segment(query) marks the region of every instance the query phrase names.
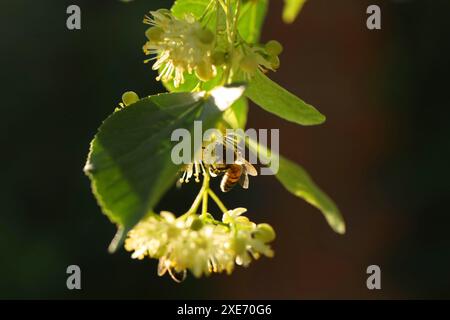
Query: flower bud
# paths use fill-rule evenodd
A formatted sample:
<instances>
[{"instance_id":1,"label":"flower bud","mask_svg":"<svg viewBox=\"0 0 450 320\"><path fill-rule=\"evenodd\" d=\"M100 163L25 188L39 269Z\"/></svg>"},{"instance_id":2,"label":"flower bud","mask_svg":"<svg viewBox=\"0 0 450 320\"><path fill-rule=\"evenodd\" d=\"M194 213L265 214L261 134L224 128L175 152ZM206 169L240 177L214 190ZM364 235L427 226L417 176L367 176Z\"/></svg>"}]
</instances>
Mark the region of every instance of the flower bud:
<instances>
[{"instance_id":1,"label":"flower bud","mask_svg":"<svg viewBox=\"0 0 450 320\"><path fill-rule=\"evenodd\" d=\"M161 8L161 9L156 10L157 13L168 16L169 17L173 16L172 15L171 11L170 10L165 8Z\"/></svg>"},{"instance_id":2,"label":"flower bud","mask_svg":"<svg viewBox=\"0 0 450 320\"><path fill-rule=\"evenodd\" d=\"M211 44L214 40L215 36L212 31L211 31L208 29L202 28L198 30L197 29L196 34L197 38L204 44Z\"/></svg>"},{"instance_id":3,"label":"flower bud","mask_svg":"<svg viewBox=\"0 0 450 320\"><path fill-rule=\"evenodd\" d=\"M205 82L211 80L215 75L215 71L213 65L208 61L203 61L197 66L196 70L196 74L197 76L200 80Z\"/></svg>"},{"instance_id":4,"label":"flower bud","mask_svg":"<svg viewBox=\"0 0 450 320\"><path fill-rule=\"evenodd\" d=\"M280 66L280 60L278 56L269 56L268 61L273 69L275 70L279 68Z\"/></svg>"},{"instance_id":5,"label":"flower bud","mask_svg":"<svg viewBox=\"0 0 450 320\"><path fill-rule=\"evenodd\" d=\"M254 233L255 238L262 241L266 243L273 241L276 237L274 229L268 224L264 223L257 225L256 230Z\"/></svg>"},{"instance_id":6,"label":"flower bud","mask_svg":"<svg viewBox=\"0 0 450 320\"><path fill-rule=\"evenodd\" d=\"M279 42L275 40L271 40L265 44L265 49L269 55L273 56L277 56L281 54L283 50L283 47L280 42Z\"/></svg>"},{"instance_id":7,"label":"flower bud","mask_svg":"<svg viewBox=\"0 0 450 320\"><path fill-rule=\"evenodd\" d=\"M258 67L258 63L255 55L251 54L246 56L241 60L240 65L241 69L245 72L252 75L255 73Z\"/></svg>"},{"instance_id":8,"label":"flower bud","mask_svg":"<svg viewBox=\"0 0 450 320\"><path fill-rule=\"evenodd\" d=\"M126 91L122 96L122 100L125 106L128 106L138 101L139 101L139 97L135 92L131 91Z\"/></svg>"},{"instance_id":9,"label":"flower bud","mask_svg":"<svg viewBox=\"0 0 450 320\"><path fill-rule=\"evenodd\" d=\"M190 226L190 229L196 231L200 230L203 226L203 222L200 219L196 218L192 223Z\"/></svg>"},{"instance_id":10,"label":"flower bud","mask_svg":"<svg viewBox=\"0 0 450 320\"><path fill-rule=\"evenodd\" d=\"M157 27L152 27L148 29L147 29L145 33L147 39L153 42L160 42L162 39L163 31L161 28Z\"/></svg>"},{"instance_id":11,"label":"flower bud","mask_svg":"<svg viewBox=\"0 0 450 320\"><path fill-rule=\"evenodd\" d=\"M217 51L215 52L214 52L211 58L214 65L219 66L223 65L226 61L226 53L222 51Z\"/></svg>"}]
</instances>

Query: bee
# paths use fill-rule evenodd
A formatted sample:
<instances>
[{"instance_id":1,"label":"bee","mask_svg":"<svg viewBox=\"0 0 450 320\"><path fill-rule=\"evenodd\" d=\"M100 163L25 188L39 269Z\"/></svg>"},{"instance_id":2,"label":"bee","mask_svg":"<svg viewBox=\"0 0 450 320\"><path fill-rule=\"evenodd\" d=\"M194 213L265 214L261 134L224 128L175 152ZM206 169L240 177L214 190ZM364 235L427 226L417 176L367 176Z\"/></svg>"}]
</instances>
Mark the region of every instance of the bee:
<instances>
[{"instance_id":1,"label":"bee","mask_svg":"<svg viewBox=\"0 0 450 320\"><path fill-rule=\"evenodd\" d=\"M238 159L235 163L231 164L226 164L220 169L224 174L220 184L221 191L226 192L230 191L238 182L244 189L248 189L249 185L249 179L248 175L257 176L257 172L254 166L244 159Z\"/></svg>"},{"instance_id":2,"label":"bee","mask_svg":"<svg viewBox=\"0 0 450 320\"><path fill-rule=\"evenodd\" d=\"M230 164L224 163L215 163L211 165L211 173L216 176L223 174L223 176L220 184L220 188L222 192L229 192L238 182L244 189L248 189L249 185L249 179L248 175L257 176L257 170L253 165L243 158L241 153L233 147L234 151L234 162ZM224 145L224 149L230 148Z\"/></svg>"}]
</instances>

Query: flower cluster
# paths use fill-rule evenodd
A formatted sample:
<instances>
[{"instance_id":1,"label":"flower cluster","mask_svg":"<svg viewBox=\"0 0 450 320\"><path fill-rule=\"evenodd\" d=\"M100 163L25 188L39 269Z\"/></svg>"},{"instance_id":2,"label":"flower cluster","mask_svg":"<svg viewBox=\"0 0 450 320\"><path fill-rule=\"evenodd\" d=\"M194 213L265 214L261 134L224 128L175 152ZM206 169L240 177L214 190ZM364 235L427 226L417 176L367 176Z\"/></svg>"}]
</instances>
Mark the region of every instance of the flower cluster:
<instances>
[{"instance_id":1,"label":"flower cluster","mask_svg":"<svg viewBox=\"0 0 450 320\"><path fill-rule=\"evenodd\" d=\"M209 29L205 28L192 16L186 15L184 19L178 19L173 16L169 10L163 9L150 12L151 16L146 16L143 22L152 26L146 32L146 36L148 40L143 47L143 50L146 55L155 55L155 57L146 61L156 60L153 66L153 70L159 70L159 75L157 80L169 81L173 80L175 88L184 82L184 73L186 72L190 74L195 73L199 79L206 81L212 79L216 74L216 69L211 61L211 57L215 36Z\"/></svg>"},{"instance_id":2,"label":"flower cluster","mask_svg":"<svg viewBox=\"0 0 450 320\"><path fill-rule=\"evenodd\" d=\"M125 243L125 249L132 252L132 258L141 259L147 256L159 260L158 275L169 274L176 281L182 281L186 276L188 270L198 277L215 273L231 273L236 265L248 266L252 260L263 256L272 257L274 253L269 245L275 238L275 232L269 224L255 224L242 214L247 210L243 208L228 210L209 186L211 177L223 176L219 188L225 193L238 183L247 190L249 184L248 175L257 176L257 170L242 155L243 148L239 137L216 134L210 143L204 145L190 164L186 165L178 183L187 183L191 178L199 183L202 177L203 184L191 207L184 215L178 217L165 210L158 215L153 213L139 222L128 234ZM186 15L181 19L174 16L171 11L164 9L153 11L144 19L144 23L150 25L146 32L147 41L143 47L144 54L153 56L144 62L154 61L152 68L160 73L156 80L166 83L173 82L175 88L191 80L186 75L195 75L199 82L195 89L203 90L202 83L214 79L213 85L220 85L214 81L221 78L221 85L234 81L251 80L258 70L265 72L278 69L280 62L278 57L283 49L279 42L272 40L265 44L249 44L239 34L237 19L227 19L225 32L221 32L218 27L215 34L208 27L207 11L214 12L214 5L207 10L198 21L193 15ZM222 220L215 220L208 210L208 198L213 200L223 213ZM134 92L126 92L123 97L122 107L135 103L139 98ZM197 214L201 205L201 214Z\"/></svg>"},{"instance_id":3,"label":"flower cluster","mask_svg":"<svg viewBox=\"0 0 450 320\"><path fill-rule=\"evenodd\" d=\"M182 19L175 18L169 10L161 9L157 11L151 11L149 16L145 16L144 23L152 25L145 33L148 40L143 47L145 55L155 55L144 62L155 60L152 68L159 71L158 81L168 82L173 80L173 84L177 88L185 82L185 73L191 74L195 73L196 77L201 81L206 82L217 76L220 68L231 70L231 74L235 74L237 79L250 80L258 70L265 72L269 70L276 71L280 65L279 55L283 52L283 47L278 41L272 40L264 44L248 44L242 39L238 39L228 51L217 48L216 36L212 31L205 27L191 15L187 15Z\"/></svg>"},{"instance_id":4,"label":"flower cluster","mask_svg":"<svg viewBox=\"0 0 450 320\"><path fill-rule=\"evenodd\" d=\"M273 257L273 252L268 243L274 240L275 234L269 224L255 224L242 215L247 210L241 207L224 213L222 221L217 221L208 213L204 218L195 214L176 218L171 212L163 212L159 215L154 214L145 219L129 232L125 244L126 250L133 251L132 258L142 259L146 256L159 259L158 273L160 276L168 272L175 281L182 281L186 276L188 269L197 277L226 271L229 275L233 270L235 265L248 266L252 259L257 259L262 255Z\"/></svg>"}]
</instances>

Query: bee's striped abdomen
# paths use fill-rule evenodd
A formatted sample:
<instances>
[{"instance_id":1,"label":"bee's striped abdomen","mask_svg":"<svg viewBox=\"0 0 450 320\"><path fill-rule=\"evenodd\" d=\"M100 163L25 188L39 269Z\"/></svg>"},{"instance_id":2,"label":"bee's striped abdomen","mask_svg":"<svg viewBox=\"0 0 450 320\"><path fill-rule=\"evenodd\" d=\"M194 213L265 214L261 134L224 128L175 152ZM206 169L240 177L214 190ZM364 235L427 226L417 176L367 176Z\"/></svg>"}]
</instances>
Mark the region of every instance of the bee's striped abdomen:
<instances>
[{"instance_id":1,"label":"bee's striped abdomen","mask_svg":"<svg viewBox=\"0 0 450 320\"><path fill-rule=\"evenodd\" d=\"M229 168L224 175L222 179L220 187L221 187L222 192L227 192L231 190L239 181L242 173L242 167L239 165L234 164L229 166Z\"/></svg>"}]
</instances>

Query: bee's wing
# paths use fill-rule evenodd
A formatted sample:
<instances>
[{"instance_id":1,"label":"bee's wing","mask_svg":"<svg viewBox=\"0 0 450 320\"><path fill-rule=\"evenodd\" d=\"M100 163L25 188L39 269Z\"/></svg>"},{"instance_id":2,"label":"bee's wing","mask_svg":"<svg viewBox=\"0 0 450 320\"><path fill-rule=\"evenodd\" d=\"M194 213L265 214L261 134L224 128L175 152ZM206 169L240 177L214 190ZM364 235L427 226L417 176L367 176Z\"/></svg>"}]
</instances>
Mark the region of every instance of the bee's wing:
<instances>
[{"instance_id":1,"label":"bee's wing","mask_svg":"<svg viewBox=\"0 0 450 320\"><path fill-rule=\"evenodd\" d=\"M257 176L258 174L256 168L250 163L244 159L243 158L243 163L245 170L245 172L252 176Z\"/></svg>"},{"instance_id":2,"label":"bee's wing","mask_svg":"<svg viewBox=\"0 0 450 320\"><path fill-rule=\"evenodd\" d=\"M245 169L244 170L244 171L239 180L240 185L245 189L248 189L249 185L249 180L248 175Z\"/></svg>"},{"instance_id":3,"label":"bee's wing","mask_svg":"<svg viewBox=\"0 0 450 320\"><path fill-rule=\"evenodd\" d=\"M252 176L257 176L258 174L256 168L250 163L242 157L239 157L235 163L241 165L242 165L243 168L245 172Z\"/></svg>"}]
</instances>

